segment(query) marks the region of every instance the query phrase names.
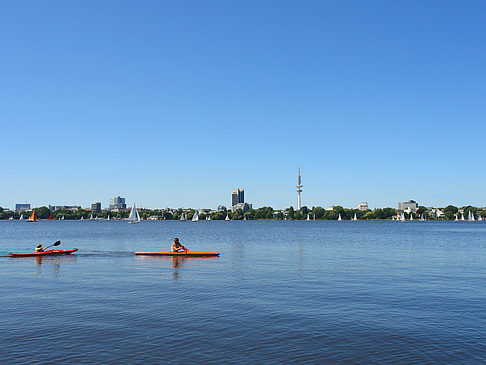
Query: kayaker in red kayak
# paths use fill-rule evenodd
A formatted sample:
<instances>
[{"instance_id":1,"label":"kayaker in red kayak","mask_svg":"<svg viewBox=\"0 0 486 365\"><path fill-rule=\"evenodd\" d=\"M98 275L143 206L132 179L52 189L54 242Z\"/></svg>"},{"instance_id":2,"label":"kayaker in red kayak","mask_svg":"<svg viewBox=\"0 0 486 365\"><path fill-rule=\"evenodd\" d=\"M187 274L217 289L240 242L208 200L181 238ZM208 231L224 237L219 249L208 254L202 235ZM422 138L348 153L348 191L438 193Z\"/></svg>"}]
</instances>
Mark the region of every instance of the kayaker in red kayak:
<instances>
[{"instance_id":1,"label":"kayaker in red kayak","mask_svg":"<svg viewBox=\"0 0 486 365\"><path fill-rule=\"evenodd\" d=\"M44 252L44 250L42 246L42 244L37 244L35 251L36 252Z\"/></svg>"},{"instance_id":2,"label":"kayaker in red kayak","mask_svg":"<svg viewBox=\"0 0 486 365\"><path fill-rule=\"evenodd\" d=\"M187 251L187 248L186 248L180 243L178 238L175 238L174 241L171 246L171 252L174 252Z\"/></svg>"}]
</instances>

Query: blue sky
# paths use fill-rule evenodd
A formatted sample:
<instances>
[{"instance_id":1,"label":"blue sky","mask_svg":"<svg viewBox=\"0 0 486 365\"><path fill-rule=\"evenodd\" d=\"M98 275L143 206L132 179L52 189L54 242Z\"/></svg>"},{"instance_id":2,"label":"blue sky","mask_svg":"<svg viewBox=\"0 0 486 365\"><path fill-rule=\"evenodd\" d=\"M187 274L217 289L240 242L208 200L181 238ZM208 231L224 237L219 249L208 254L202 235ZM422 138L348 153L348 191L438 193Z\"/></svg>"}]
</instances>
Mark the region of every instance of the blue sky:
<instances>
[{"instance_id":1,"label":"blue sky","mask_svg":"<svg viewBox=\"0 0 486 365\"><path fill-rule=\"evenodd\" d=\"M100 200L106 206L111 196L120 195L144 207L215 207L219 204L229 205L231 188L244 188L246 199L257 207L265 205L282 208L297 204L295 191L297 163L301 162L305 205L356 207L362 201L369 201L370 207L395 206L398 201L413 199L426 206L457 205L486 205L485 173L486 67L486 3L479 1L147 1L13 1L0 5L0 121L3 152L0 206L11 207L16 203L84 205Z\"/></svg>"}]
</instances>

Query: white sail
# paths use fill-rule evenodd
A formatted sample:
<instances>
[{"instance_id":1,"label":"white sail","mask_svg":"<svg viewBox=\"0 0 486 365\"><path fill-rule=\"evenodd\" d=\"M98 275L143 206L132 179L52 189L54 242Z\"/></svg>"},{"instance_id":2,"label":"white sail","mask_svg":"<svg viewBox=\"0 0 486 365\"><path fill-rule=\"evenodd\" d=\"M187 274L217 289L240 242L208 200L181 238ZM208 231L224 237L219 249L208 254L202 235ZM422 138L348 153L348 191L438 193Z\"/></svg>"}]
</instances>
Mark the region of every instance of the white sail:
<instances>
[{"instance_id":1,"label":"white sail","mask_svg":"<svg viewBox=\"0 0 486 365\"><path fill-rule=\"evenodd\" d=\"M245 215L243 219L244 220L245 220L246 222L247 218Z\"/></svg>"},{"instance_id":2,"label":"white sail","mask_svg":"<svg viewBox=\"0 0 486 365\"><path fill-rule=\"evenodd\" d=\"M413 221L413 213L410 213L410 221Z\"/></svg>"},{"instance_id":3,"label":"white sail","mask_svg":"<svg viewBox=\"0 0 486 365\"><path fill-rule=\"evenodd\" d=\"M14 218L12 215L11 218L10 216L8 220L13 220Z\"/></svg>"},{"instance_id":4,"label":"white sail","mask_svg":"<svg viewBox=\"0 0 486 365\"><path fill-rule=\"evenodd\" d=\"M356 221L357 221L357 215L355 212L353 220Z\"/></svg>"},{"instance_id":5,"label":"white sail","mask_svg":"<svg viewBox=\"0 0 486 365\"><path fill-rule=\"evenodd\" d=\"M476 220L481 221L483 220L483 219L481 215L479 213L478 215L478 219Z\"/></svg>"},{"instance_id":6,"label":"white sail","mask_svg":"<svg viewBox=\"0 0 486 365\"><path fill-rule=\"evenodd\" d=\"M195 222L199 220L198 210L196 210L193 216L192 221Z\"/></svg>"},{"instance_id":7,"label":"white sail","mask_svg":"<svg viewBox=\"0 0 486 365\"><path fill-rule=\"evenodd\" d=\"M405 218L404 212L402 212L400 217L400 221L403 222L405 222L406 219Z\"/></svg>"},{"instance_id":8,"label":"white sail","mask_svg":"<svg viewBox=\"0 0 486 365\"><path fill-rule=\"evenodd\" d=\"M184 214L183 212L180 218L180 221L185 221L186 219Z\"/></svg>"},{"instance_id":9,"label":"white sail","mask_svg":"<svg viewBox=\"0 0 486 365\"><path fill-rule=\"evenodd\" d=\"M110 215L108 215L107 218L108 222L110 219Z\"/></svg>"},{"instance_id":10,"label":"white sail","mask_svg":"<svg viewBox=\"0 0 486 365\"><path fill-rule=\"evenodd\" d=\"M225 221L229 221L230 220L229 215L228 213L225 219Z\"/></svg>"},{"instance_id":11,"label":"white sail","mask_svg":"<svg viewBox=\"0 0 486 365\"><path fill-rule=\"evenodd\" d=\"M342 221L341 213L340 215L339 213L338 220L338 221Z\"/></svg>"},{"instance_id":12,"label":"white sail","mask_svg":"<svg viewBox=\"0 0 486 365\"><path fill-rule=\"evenodd\" d=\"M82 215L80 220L84 220L84 215L83 217Z\"/></svg>"},{"instance_id":13,"label":"white sail","mask_svg":"<svg viewBox=\"0 0 486 365\"><path fill-rule=\"evenodd\" d=\"M457 212L455 215L455 219L453 220L458 221L459 221L458 214Z\"/></svg>"},{"instance_id":14,"label":"white sail","mask_svg":"<svg viewBox=\"0 0 486 365\"><path fill-rule=\"evenodd\" d=\"M23 220L24 218L23 219L23 215L22 213L19 219L19 220Z\"/></svg>"},{"instance_id":15,"label":"white sail","mask_svg":"<svg viewBox=\"0 0 486 365\"><path fill-rule=\"evenodd\" d=\"M421 216L420 220L423 221L424 221L424 218L422 213Z\"/></svg>"},{"instance_id":16,"label":"white sail","mask_svg":"<svg viewBox=\"0 0 486 365\"><path fill-rule=\"evenodd\" d=\"M315 213L313 216L313 220L315 220Z\"/></svg>"},{"instance_id":17,"label":"white sail","mask_svg":"<svg viewBox=\"0 0 486 365\"><path fill-rule=\"evenodd\" d=\"M140 221L140 217L136 208L135 203L134 204L132 208L131 207L131 212L129 217L128 219L128 223L139 223Z\"/></svg>"},{"instance_id":18,"label":"white sail","mask_svg":"<svg viewBox=\"0 0 486 365\"><path fill-rule=\"evenodd\" d=\"M465 221L464 214L462 211L461 215L461 219L459 220L464 221Z\"/></svg>"},{"instance_id":19,"label":"white sail","mask_svg":"<svg viewBox=\"0 0 486 365\"><path fill-rule=\"evenodd\" d=\"M469 219L471 221L475 221L475 217L473 212L470 211L469 214L470 214Z\"/></svg>"},{"instance_id":20,"label":"white sail","mask_svg":"<svg viewBox=\"0 0 486 365\"><path fill-rule=\"evenodd\" d=\"M92 220L93 220L93 215L91 214L89 219Z\"/></svg>"},{"instance_id":21,"label":"white sail","mask_svg":"<svg viewBox=\"0 0 486 365\"><path fill-rule=\"evenodd\" d=\"M310 219L310 215L308 213L307 218L306 220L309 221Z\"/></svg>"}]
</instances>

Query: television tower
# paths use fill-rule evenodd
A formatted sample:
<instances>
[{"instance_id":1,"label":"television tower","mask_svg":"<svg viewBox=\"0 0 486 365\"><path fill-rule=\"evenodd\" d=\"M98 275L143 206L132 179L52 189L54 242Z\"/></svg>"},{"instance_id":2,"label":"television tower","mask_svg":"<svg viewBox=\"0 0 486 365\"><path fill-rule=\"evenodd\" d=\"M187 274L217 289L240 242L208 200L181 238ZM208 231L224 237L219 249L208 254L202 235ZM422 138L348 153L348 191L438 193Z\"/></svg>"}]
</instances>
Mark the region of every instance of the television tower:
<instances>
[{"instance_id":1,"label":"television tower","mask_svg":"<svg viewBox=\"0 0 486 365\"><path fill-rule=\"evenodd\" d=\"M300 167L300 163L299 162L298 169L298 178L296 188L297 188L298 198L297 209L300 210L301 208L301 194L303 185L301 183Z\"/></svg>"}]
</instances>

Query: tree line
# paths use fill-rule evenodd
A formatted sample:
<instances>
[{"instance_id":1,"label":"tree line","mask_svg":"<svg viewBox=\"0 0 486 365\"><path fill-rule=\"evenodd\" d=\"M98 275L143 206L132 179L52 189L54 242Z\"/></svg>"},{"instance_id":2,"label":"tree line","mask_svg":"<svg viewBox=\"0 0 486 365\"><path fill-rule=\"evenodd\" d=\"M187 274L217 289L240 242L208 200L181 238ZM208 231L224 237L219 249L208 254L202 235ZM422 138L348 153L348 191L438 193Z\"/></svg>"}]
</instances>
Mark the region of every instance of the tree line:
<instances>
[{"instance_id":1,"label":"tree line","mask_svg":"<svg viewBox=\"0 0 486 365\"><path fill-rule=\"evenodd\" d=\"M340 215L343 220L352 220L356 214L357 220L390 220L397 215L398 211L393 208L379 208L372 210L361 211L357 209L348 209L341 206L335 206L331 211L319 206L310 208L305 206L296 211L292 206L284 210L275 210L271 207L265 206L260 208L247 211L237 210L233 212L225 209L221 211L208 214L203 213L199 214L199 220L205 220L208 216L213 220L224 220L227 216L232 220L282 220L304 220L308 218L318 220L337 220ZM53 219L59 219L63 217L67 220L89 219L91 215L95 218L104 219L108 218L115 219L127 219L131 210L121 210L116 212L108 211L93 213L89 210L80 209L76 211L63 209L52 212L46 206L35 208L37 219L48 219L51 214ZM467 206L460 208L448 204L446 208L438 208L444 212L444 216L438 218L421 205L415 213L405 213L406 219L414 218L418 219L422 216L428 220L453 220L461 208L465 217L471 212L477 217L480 215L486 219L486 210L471 206ZM193 218L196 210L185 211L181 208L172 212L165 210L147 210L139 211L139 215L144 219L151 217L168 220L180 220L182 213L188 221ZM26 218L32 214L32 210L19 213L7 211L0 207L0 219L19 218L21 214Z\"/></svg>"}]
</instances>

